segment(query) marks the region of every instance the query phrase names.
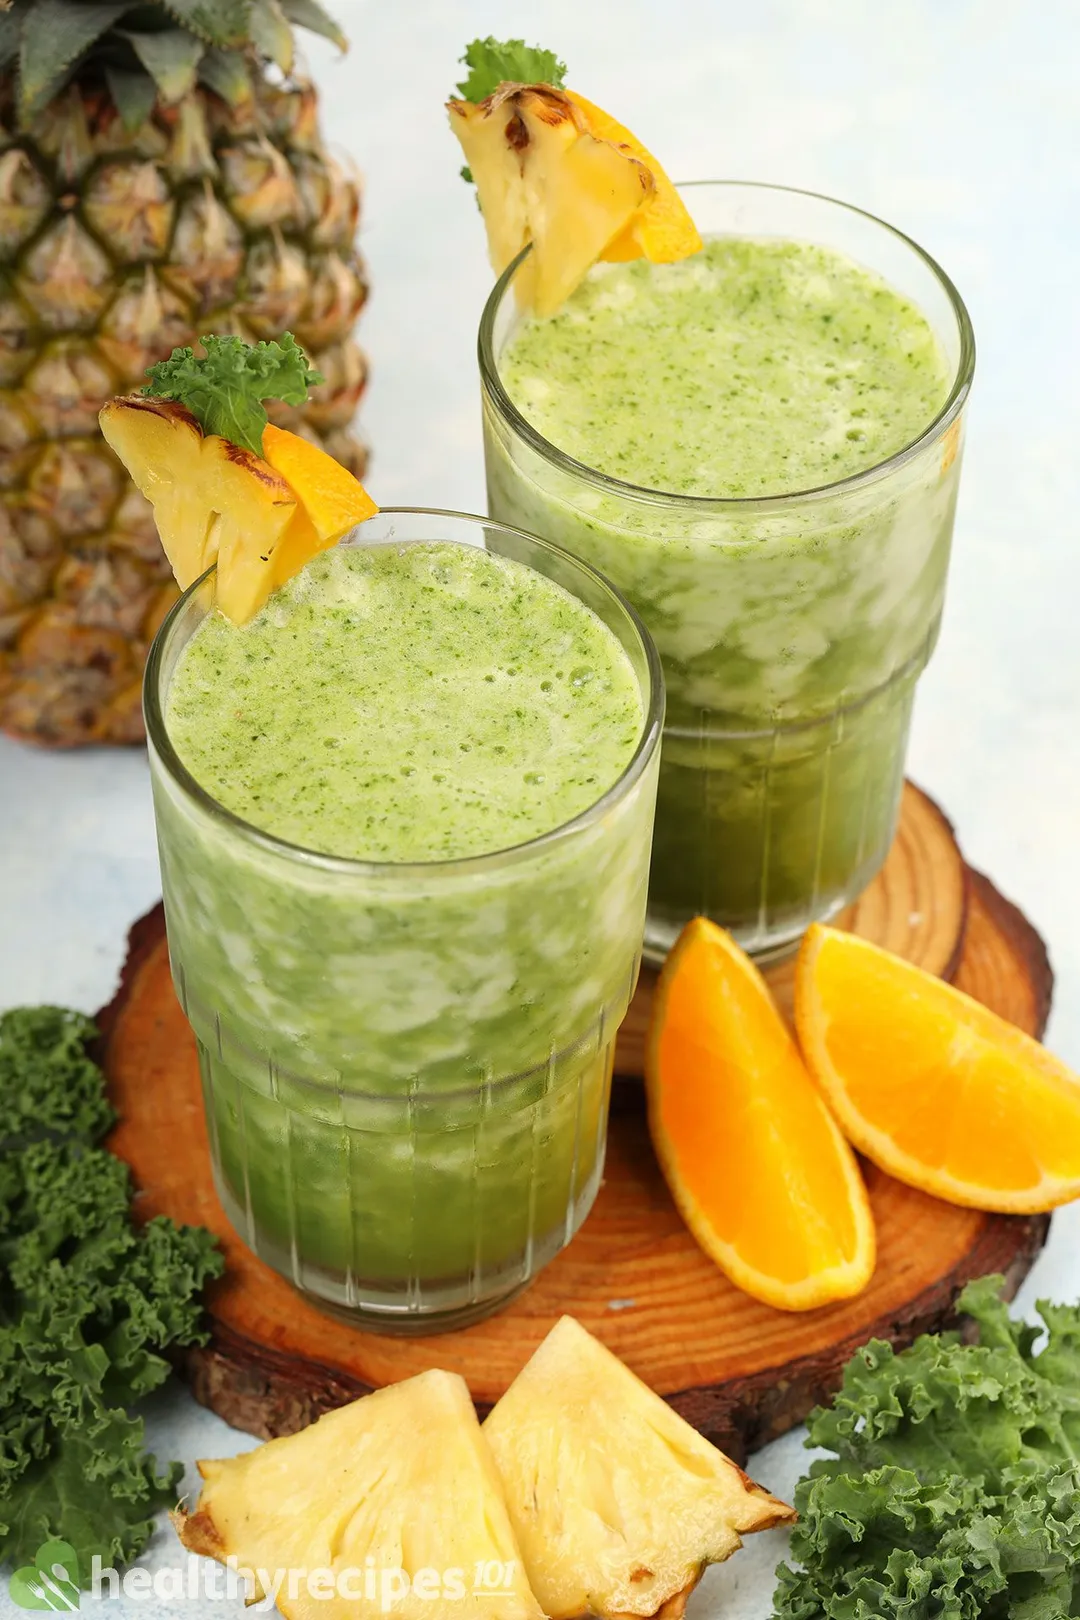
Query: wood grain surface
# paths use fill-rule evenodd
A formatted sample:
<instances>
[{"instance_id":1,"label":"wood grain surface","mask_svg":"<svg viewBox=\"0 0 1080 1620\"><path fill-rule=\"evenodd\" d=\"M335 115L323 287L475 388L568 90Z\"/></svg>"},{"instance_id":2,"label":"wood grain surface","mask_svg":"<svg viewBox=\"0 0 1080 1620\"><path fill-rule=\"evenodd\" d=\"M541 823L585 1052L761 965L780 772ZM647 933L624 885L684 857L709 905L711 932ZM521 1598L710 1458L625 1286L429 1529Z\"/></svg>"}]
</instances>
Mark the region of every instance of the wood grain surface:
<instances>
[{"instance_id":1,"label":"wood grain surface","mask_svg":"<svg viewBox=\"0 0 1080 1620\"><path fill-rule=\"evenodd\" d=\"M135 926L118 996L102 1016L102 1056L120 1118L109 1145L133 1167L139 1212L207 1225L222 1239L228 1272L209 1294L210 1343L187 1354L182 1367L197 1397L236 1427L267 1437L294 1431L358 1394L435 1365L462 1372L482 1412L495 1401L560 1314L573 1313L696 1426L737 1458L795 1424L835 1388L844 1362L871 1335L899 1344L949 1321L957 1292L971 1277L1002 1270L1015 1289L1045 1241L1049 1219L994 1216L947 1205L866 1169L879 1235L879 1261L872 1283L859 1298L798 1316L776 1311L739 1293L700 1251L675 1211L650 1150L641 1087L628 1078L615 1088L606 1174L595 1208L573 1243L504 1312L472 1328L425 1338L382 1337L324 1314L254 1256L229 1227L213 1188L194 1041L173 994L160 906ZM908 787L900 830L885 869L840 922L954 981L1034 1035L1042 1034L1053 980L1042 942L1020 912L964 864L947 820L926 796ZM617 1068L626 1077L637 1071L653 976L646 974L621 1038ZM789 962L769 970L782 1003L791 985Z\"/></svg>"}]
</instances>

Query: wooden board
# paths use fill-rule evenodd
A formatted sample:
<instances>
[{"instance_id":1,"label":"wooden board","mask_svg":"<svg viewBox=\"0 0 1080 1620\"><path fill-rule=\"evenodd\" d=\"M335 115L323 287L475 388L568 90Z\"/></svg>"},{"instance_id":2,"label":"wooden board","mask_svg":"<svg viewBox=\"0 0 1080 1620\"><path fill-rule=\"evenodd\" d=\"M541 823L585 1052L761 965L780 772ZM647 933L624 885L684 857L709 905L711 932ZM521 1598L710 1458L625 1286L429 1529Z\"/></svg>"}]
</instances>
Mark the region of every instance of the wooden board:
<instances>
[{"instance_id":1,"label":"wooden board","mask_svg":"<svg viewBox=\"0 0 1080 1620\"><path fill-rule=\"evenodd\" d=\"M736 1457L795 1425L836 1386L843 1363L871 1335L901 1344L948 1321L958 1289L972 1277L1001 1270L1015 1289L1045 1241L1049 1219L994 1216L945 1205L868 1168L868 1184L880 1233L876 1276L860 1298L797 1316L773 1310L736 1291L696 1246L671 1203L650 1148L640 1086L628 1080L616 1087L605 1180L593 1212L572 1245L504 1312L467 1330L418 1339L380 1337L321 1313L251 1254L227 1224L212 1185L194 1043L172 991L160 906L135 926L118 996L102 1016L104 1063L120 1118L109 1145L133 1166L139 1213L204 1224L220 1234L228 1272L209 1294L210 1343L187 1354L182 1367L197 1397L236 1427L266 1437L291 1432L358 1394L437 1364L464 1374L481 1411L495 1401L560 1314L575 1314L691 1422ZM1042 942L1020 913L963 863L947 821L926 797L909 787L897 841L884 870L842 922L947 976L1033 1034L1043 1032L1053 980ZM625 1075L636 1071L653 980L646 974L621 1041L618 1068ZM781 1000L790 984L789 964L769 970Z\"/></svg>"}]
</instances>

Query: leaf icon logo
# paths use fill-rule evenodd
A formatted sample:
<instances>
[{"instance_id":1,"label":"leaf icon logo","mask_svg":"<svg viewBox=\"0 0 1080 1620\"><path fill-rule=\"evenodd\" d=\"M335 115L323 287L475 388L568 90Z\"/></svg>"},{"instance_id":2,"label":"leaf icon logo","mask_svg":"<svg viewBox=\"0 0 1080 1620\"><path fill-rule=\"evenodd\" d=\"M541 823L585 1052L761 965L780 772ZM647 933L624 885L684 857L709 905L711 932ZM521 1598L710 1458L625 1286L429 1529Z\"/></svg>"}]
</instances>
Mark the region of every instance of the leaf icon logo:
<instances>
[{"instance_id":1,"label":"leaf icon logo","mask_svg":"<svg viewBox=\"0 0 1080 1620\"><path fill-rule=\"evenodd\" d=\"M35 1611L76 1612L80 1606L79 1566L75 1550L69 1543L59 1540L49 1540L38 1549L33 1564L24 1566L15 1571L10 1580L9 1596L20 1609Z\"/></svg>"}]
</instances>

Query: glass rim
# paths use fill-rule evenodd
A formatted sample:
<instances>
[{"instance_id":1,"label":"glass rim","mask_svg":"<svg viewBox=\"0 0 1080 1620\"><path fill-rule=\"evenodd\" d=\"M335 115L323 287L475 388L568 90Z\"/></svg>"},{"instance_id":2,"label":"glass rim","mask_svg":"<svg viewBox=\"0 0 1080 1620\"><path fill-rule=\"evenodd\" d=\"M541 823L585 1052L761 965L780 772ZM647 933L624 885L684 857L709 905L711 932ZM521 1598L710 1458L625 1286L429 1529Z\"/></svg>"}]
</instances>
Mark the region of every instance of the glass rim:
<instances>
[{"instance_id":1,"label":"glass rim","mask_svg":"<svg viewBox=\"0 0 1080 1620\"><path fill-rule=\"evenodd\" d=\"M515 274L532 248L528 244L501 274L486 301L480 320L477 349L482 386L514 433L553 466L596 488L625 500L667 508L688 508L701 513L736 512L742 513L775 512L797 504L832 498L873 485L907 463L946 433L959 416L971 387L976 355L972 322L958 289L937 261L907 234L866 210L821 193L794 187L744 180L696 180L676 183L679 192L708 188L770 192L813 200L866 220L910 248L929 270L946 294L958 325L961 348L947 399L924 430L913 440L873 466L839 480L773 495L733 497L683 495L622 480L579 461L544 437L514 405L500 379L494 348L495 321Z\"/></svg>"},{"instance_id":2,"label":"glass rim","mask_svg":"<svg viewBox=\"0 0 1080 1620\"><path fill-rule=\"evenodd\" d=\"M657 751L662 733L665 704L665 689L658 649L637 610L601 572L558 545L522 529L475 514L432 507L385 506L337 543L346 544L367 525L380 517L409 516L450 519L517 536L555 556L600 586L625 614L642 648L649 684L641 733L629 762L602 795L568 821L523 842L467 856L410 862L370 861L313 850L263 830L226 807L193 776L178 755L166 728L161 692L163 659L174 629L191 602L215 571L214 563L183 591L160 625L148 653L143 682L143 712L149 744L175 785L200 809L260 849L313 871L394 881L400 876L464 875L496 865L516 864L594 825L633 789ZM389 539L372 544L393 544Z\"/></svg>"}]
</instances>

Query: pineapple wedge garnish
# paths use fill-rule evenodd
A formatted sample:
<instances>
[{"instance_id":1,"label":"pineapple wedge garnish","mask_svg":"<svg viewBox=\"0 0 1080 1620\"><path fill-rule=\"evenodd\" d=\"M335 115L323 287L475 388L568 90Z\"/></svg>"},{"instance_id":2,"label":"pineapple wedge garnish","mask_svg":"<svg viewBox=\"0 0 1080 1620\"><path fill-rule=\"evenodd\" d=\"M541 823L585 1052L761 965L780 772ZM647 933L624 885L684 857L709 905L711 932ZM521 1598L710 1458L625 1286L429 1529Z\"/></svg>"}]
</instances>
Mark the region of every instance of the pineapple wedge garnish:
<instances>
[{"instance_id":1,"label":"pineapple wedge garnish","mask_svg":"<svg viewBox=\"0 0 1080 1620\"><path fill-rule=\"evenodd\" d=\"M749 1479L728 1457L702 1437L572 1317L561 1318L487 1418L483 1427L496 1461L530 1582L546 1614L557 1620L591 1614L602 1617L678 1615L707 1565L725 1560L741 1546L741 1534L791 1522L794 1510Z\"/></svg>"},{"instance_id":2,"label":"pineapple wedge garnish","mask_svg":"<svg viewBox=\"0 0 1080 1620\"><path fill-rule=\"evenodd\" d=\"M195 1512L173 1515L180 1538L188 1550L252 1571L262 1596L269 1590L286 1620L364 1620L390 1612L401 1620L541 1620L541 1610L529 1586L493 1462L462 1377L443 1371L429 1371L334 1410L306 1429L235 1458L198 1464L204 1483Z\"/></svg>"},{"instance_id":3,"label":"pineapple wedge garnish","mask_svg":"<svg viewBox=\"0 0 1080 1620\"><path fill-rule=\"evenodd\" d=\"M103 435L153 509L161 543L180 587L186 588L216 563L216 605L234 624L245 624L265 604L271 592L299 571L309 560L378 510L360 483L332 457L300 436L269 424L262 401L273 396L300 403L313 377L301 352L287 333L282 344L245 345L239 338L203 338L207 355L199 359L187 348L151 371L151 384L142 394L113 399L99 413Z\"/></svg>"},{"instance_id":4,"label":"pineapple wedge garnish","mask_svg":"<svg viewBox=\"0 0 1080 1620\"><path fill-rule=\"evenodd\" d=\"M675 262L702 250L702 240L679 193L654 155L627 129L603 110L574 91L567 89L566 94L585 119L590 132L598 138L618 144L645 164L653 176L654 190L650 199L635 212L622 232L608 243L601 257L605 261L624 261L644 257L655 263Z\"/></svg>"},{"instance_id":5,"label":"pineapple wedge garnish","mask_svg":"<svg viewBox=\"0 0 1080 1620\"><path fill-rule=\"evenodd\" d=\"M492 267L500 274L529 241L534 250L517 278L520 302L542 315L552 313L565 301L655 188L651 173L641 161L612 142L596 139L589 131L584 116L563 92L548 86L506 84L480 104L450 101L451 125L460 143L474 179L488 235Z\"/></svg>"},{"instance_id":6,"label":"pineapple wedge garnish","mask_svg":"<svg viewBox=\"0 0 1080 1620\"><path fill-rule=\"evenodd\" d=\"M703 243L677 191L653 155L622 125L585 98L552 82L523 83L510 76L514 69L548 70L561 81L562 66L551 53L525 47L522 42L474 41L464 56L472 70L460 97L448 101L451 127L462 146L483 214L493 269L499 275L530 242L533 250L514 281L519 304L541 315L551 314L568 298L594 263L602 259L624 260L644 256L656 262L671 262L697 252ZM474 87L489 87L502 68L506 79L483 96Z\"/></svg>"},{"instance_id":7,"label":"pineapple wedge garnish","mask_svg":"<svg viewBox=\"0 0 1080 1620\"><path fill-rule=\"evenodd\" d=\"M302 504L286 480L261 458L219 436L205 435L192 413L179 404L136 396L112 400L100 412L101 431L140 491L151 502L161 543L178 584L184 590L214 563L218 565L215 600L225 615L238 624L246 622L264 603L276 581L275 554L292 524L302 531L312 554L316 548Z\"/></svg>"}]
</instances>

